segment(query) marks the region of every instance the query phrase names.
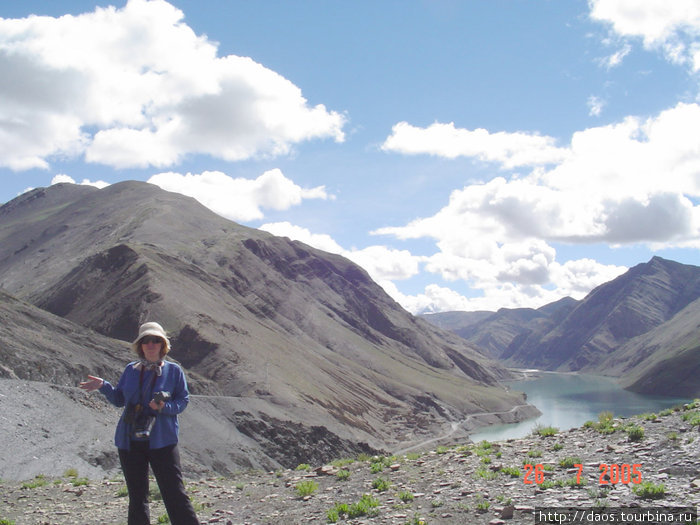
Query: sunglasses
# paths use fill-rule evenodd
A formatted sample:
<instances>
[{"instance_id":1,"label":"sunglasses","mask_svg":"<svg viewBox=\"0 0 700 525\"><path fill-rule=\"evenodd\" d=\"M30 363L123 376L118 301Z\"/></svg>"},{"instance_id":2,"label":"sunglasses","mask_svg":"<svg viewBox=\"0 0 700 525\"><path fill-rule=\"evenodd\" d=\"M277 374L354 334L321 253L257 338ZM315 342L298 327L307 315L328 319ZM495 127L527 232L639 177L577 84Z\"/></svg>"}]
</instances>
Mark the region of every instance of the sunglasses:
<instances>
[{"instance_id":1,"label":"sunglasses","mask_svg":"<svg viewBox=\"0 0 700 525\"><path fill-rule=\"evenodd\" d=\"M162 344L163 340L159 337L155 336L146 336L140 340L141 344L152 344L150 343L157 344Z\"/></svg>"}]
</instances>

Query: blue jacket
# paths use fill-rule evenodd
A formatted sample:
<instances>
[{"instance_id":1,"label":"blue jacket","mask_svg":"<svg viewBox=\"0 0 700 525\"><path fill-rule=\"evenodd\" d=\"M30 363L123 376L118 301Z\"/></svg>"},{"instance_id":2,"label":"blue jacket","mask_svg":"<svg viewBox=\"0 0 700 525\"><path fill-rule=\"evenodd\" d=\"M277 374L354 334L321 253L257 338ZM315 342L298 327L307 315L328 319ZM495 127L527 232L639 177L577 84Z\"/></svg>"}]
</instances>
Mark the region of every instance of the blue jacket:
<instances>
[{"instance_id":1,"label":"blue jacket","mask_svg":"<svg viewBox=\"0 0 700 525\"><path fill-rule=\"evenodd\" d=\"M116 387L105 380L100 390L111 403L118 407L125 407L141 403L146 411L156 416L150 435L149 446L153 450L178 443L179 424L177 415L184 411L189 401L189 393L184 372L177 364L169 361L164 361L161 376L156 376L154 371L144 371L134 368L138 361L127 364ZM130 446L131 425L125 422L125 408L118 423L115 434L115 445L120 449L128 450ZM153 397L153 392L166 391L171 394L171 399L166 402L160 413L152 411L147 405Z\"/></svg>"}]
</instances>

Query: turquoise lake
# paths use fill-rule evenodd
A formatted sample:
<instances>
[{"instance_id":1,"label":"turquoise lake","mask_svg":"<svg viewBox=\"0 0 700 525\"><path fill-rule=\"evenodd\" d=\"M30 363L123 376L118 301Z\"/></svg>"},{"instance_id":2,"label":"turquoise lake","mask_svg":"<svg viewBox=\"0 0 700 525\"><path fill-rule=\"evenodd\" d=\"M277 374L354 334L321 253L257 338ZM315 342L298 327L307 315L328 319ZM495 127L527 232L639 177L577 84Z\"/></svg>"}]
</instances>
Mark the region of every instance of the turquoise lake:
<instances>
[{"instance_id":1,"label":"turquoise lake","mask_svg":"<svg viewBox=\"0 0 700 525\"><path fill-rule=\"evenodd\" d=\"M525 392L529 403L534 405L542 412L542 416L519 423L486 427L471 434L470 438L475 442L483 440L494 441L523 437L531 433L535 426L552 426L562 430L578 427L590 420L597 421L599 413L610 410L616 417L625 417L633 415L659 411L691 400L687 398L675 398L644 395L622 390L613 378L582 374L574 374L536 371L534 378L506 383L510 389Z\"/></svg>"}]
</instances>

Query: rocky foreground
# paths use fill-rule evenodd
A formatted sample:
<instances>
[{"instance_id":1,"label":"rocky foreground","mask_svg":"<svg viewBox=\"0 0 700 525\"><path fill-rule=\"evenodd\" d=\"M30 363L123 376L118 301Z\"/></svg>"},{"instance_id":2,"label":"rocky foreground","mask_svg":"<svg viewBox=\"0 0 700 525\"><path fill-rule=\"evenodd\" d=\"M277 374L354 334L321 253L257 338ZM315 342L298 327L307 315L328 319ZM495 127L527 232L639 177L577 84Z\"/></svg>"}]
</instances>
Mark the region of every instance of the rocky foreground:
<instances>
[{"instance_id":1,"label":"rocky foreground","mask_svg":"<svg viewBox=\"0 0 700 525\"><path fill-rule=\"evenodd\" d=\"M293 524L316 523L376 524L536 524L533 514L536 507L563 507L613 509L624 507L661 509L669 506L698 508L700 501L700 401L670 411L616 420L602 414L600 420L566 432L544 429L526 438L490 443L469 443L395 457L346 459L327 465L272 472L245 472L226 479L215 477L188 481L188 488L202 523L241 524ZM51 473L23 482L0 482L0 524L125 524L127 500L122 479L88 481L72 470L64 473ZM167 523L167 515L155 489L152 507L152 523Z\"/></svg>"}]
</instances>

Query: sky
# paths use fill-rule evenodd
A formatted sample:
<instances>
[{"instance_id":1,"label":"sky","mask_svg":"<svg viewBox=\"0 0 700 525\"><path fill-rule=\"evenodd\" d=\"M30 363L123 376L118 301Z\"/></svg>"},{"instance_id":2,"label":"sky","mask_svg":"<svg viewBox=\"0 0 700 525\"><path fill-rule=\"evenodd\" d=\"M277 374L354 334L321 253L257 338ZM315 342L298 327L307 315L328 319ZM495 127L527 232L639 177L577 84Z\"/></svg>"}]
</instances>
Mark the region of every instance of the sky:
<instances>
[{"instance_id":1,"label":"sky","mask_svg":"<svg viewBox=\"0 0 700 525\"><path fill-rule=\"evenodd\" d=\"M593 288L656 256L700 266L700 3L695 0L307 0L303 2L231 0L0 1L0 204L28 190L64 182L102 187L124 180L146 181L192 197L228 219L342 255L361 265L395 300L412 313L536 308L565 297L584 298Z\"/></svg>"}]
</instances>

